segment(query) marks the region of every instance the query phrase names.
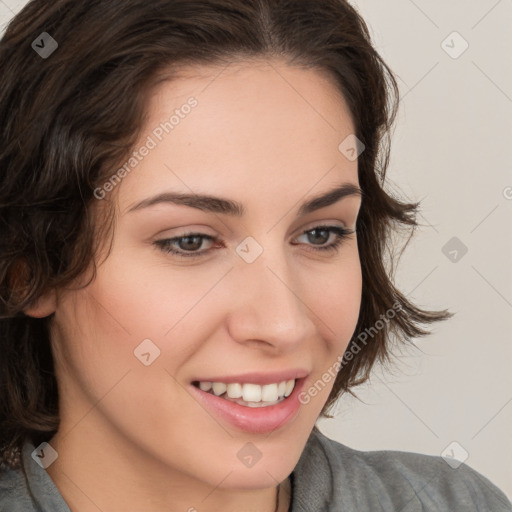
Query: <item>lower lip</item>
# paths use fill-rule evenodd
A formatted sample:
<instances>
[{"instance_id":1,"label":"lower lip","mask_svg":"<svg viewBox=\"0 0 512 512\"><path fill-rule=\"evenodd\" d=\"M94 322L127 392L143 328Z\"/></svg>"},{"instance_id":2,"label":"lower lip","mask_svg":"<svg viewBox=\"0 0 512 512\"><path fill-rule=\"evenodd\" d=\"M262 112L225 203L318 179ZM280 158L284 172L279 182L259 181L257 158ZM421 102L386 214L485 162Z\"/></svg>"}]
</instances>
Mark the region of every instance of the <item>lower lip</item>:
<instances>
[{"instance_id":1,"label":"lower lip","mask_svg":"<svg viewBox=\"0 0 512 512\"><path fill-rule=\"evenodd\" d=\"M198 387L191 385L192 391L205 406L219 418L226 421L237 428L252 433L267 433L283 427L294 419L298 412L301 404L297 398L305 382L305 378L297 380L294 388L291 394L280 403L270 406L255 408L240 405L199 389Z\"/></svg>"}]
</instances>

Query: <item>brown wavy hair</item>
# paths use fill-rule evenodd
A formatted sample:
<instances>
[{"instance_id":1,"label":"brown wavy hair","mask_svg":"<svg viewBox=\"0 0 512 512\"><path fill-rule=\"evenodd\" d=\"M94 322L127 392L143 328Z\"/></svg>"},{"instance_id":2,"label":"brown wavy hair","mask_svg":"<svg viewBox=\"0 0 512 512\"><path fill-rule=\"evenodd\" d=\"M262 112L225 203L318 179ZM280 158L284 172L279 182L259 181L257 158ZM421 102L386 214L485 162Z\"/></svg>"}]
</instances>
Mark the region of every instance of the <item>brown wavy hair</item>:
<instances>
[{"instance_id":1,"label":"brown wavy hair","mask_svg":"<svg viewBox=\"0 0 512 512\"><path fill-rule=\"evenodd\" d=\"M324 416L340 395L368 379L373 363L389 361L391 337L404 342L431 333L419 326L452 317L448 311L426 311L414 305L392 284L394 256L391 235L401 227L415 228L418 203L402 202L383 190L390 152L390 132L398 109L399 92L394 75L373 47L367 24L346 0L150 0L32 0L11 20L0 43L1 88L0 93L0 354L0 467L19 467L22 444L29 439L36 445L53 437L59 427L58 390L48 330L49 317L32 319L22 311L48 291L68 285L86 271L102 241L113 234L114 201L103 201L107 206L101 221L93 217L94 189L109 179L115 166L131 153L143 127L150 88L164 80L171 80L181 64L226 65L237 60L278 57L290 64L327 71L347 102L353 117L356 135L366 147L357 162L363 200L357 223L357 238L363 277L362 302L355 334L375 325L383 313L399 303L396 313L349 362L345 360L322 412ZM47 58L41 58L30 45L45 31L58 42L58 48ZM392 267L386 270L386 254ZM353 337L346 352L357 341Z\"/></svg>"}]
</instances>

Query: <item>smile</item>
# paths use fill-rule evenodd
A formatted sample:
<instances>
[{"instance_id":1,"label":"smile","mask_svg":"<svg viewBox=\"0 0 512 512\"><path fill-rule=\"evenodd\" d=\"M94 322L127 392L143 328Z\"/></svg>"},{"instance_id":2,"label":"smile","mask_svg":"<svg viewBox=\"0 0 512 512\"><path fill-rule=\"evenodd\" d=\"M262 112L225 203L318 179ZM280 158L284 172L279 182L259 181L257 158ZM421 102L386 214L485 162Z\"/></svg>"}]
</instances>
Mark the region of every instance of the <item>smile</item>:
<instances>
[{"instance_id":1,"label":"smile","mask_svg":"<svg viewBox=\"0 0 512 512\"><path fill-rule=\"evenodd\" d=\"M274 405L280 403L292 393L295 385L295 379L291 379L275 383L261 385L253 383L230 383L203 381L199 381L193 382L193 385L206 392L235 403L248 407L264 407Z\"/></svg>"}]
</instances>

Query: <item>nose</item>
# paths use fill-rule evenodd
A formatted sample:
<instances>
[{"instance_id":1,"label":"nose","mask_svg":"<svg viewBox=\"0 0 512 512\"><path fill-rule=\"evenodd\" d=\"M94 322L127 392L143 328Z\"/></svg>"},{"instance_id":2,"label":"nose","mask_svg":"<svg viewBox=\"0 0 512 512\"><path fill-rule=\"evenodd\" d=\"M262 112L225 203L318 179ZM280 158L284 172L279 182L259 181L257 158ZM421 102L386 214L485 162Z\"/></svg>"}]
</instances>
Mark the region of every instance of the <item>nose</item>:
<instances>
[{"instance_id":1,"label":"nose","mask_svg":"<svg viewBox=\"0 0 512 512\"><path fill-rule=\"evenodd\" d=\"M230 278L232 283L231 306L227 321L228 330L232 338L239 343L258 345L267 349L272 348L281 352L296 350L303 342L314 334L315 326L313 319L315 316L311 309L315 305L306 303L312 299L305 292L303 283L308 283L308 290L312 289L308 278L301 279L293 274L288 264L281 258L270 257L265 250L253 263L240 262L233 271Z\"/></svg>"}]
</instances>

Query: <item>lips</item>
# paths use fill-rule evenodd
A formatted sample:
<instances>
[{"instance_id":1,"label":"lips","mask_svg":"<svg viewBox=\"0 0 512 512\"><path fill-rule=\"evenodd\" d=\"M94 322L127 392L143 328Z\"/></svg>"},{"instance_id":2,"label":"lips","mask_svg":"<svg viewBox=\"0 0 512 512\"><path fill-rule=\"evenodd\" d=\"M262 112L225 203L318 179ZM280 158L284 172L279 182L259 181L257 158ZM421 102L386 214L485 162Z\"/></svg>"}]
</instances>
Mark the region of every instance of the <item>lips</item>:
<instances>
[{"instance_id":1,"label":"lips","mask_svg":"<svg viewBox=\"0 0 512 512\"><path fill-rule=\"evenodd\" d=\"M307 380L303 377L296 379L294 388L290 395L274 405L268 405L264 407L248 407L202 390L197 386L190 384L190 393L215 417L222 422L226 422L238 429L253 433L265 433L283 429L295 419L302 405L298 397ZM231 381L242 378L254 379L263 382L290 376L290 372L281 372L263 376L252 374L251 378L246 375L241 376L223 376L214 378L222 378Z\"/></svg>"}]
</instances>

